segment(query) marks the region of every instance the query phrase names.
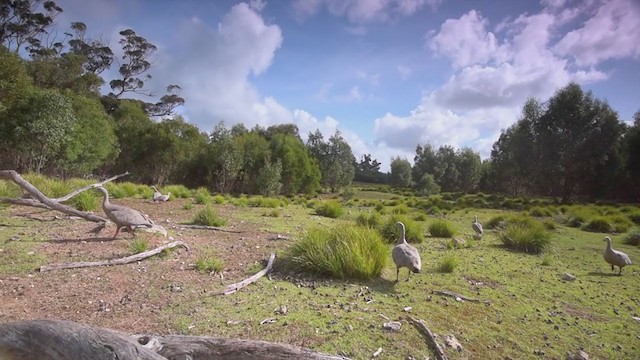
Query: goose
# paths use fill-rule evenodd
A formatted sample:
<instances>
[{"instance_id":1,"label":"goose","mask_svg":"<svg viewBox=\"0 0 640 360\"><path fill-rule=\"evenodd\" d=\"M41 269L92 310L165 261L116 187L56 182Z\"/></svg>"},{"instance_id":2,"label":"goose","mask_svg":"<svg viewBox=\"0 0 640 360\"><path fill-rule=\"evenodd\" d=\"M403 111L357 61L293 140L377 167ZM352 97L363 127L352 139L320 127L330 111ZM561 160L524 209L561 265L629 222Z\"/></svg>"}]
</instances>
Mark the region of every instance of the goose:
<instances>
[{"instance_id":1,"label":"goose","mask_svg":"<svg viewBox=\"0 0 640 360\"><path fill-rule=\"evenodd\" d=\"M481 238L483 234L483 230L482 226L477 220L477 216L474 216L474 220L472 223L472 228L475 232L477 237L480 238Z\"/></svg>"},{"instance_id":2,"label":"goose","mask_svg":"<svg viewBox=\"0 0 640 360\"><path fill-rule=\"evenodd\" d=\"M603 255L604 258L607 263L611 264L612 271L616 270L614 266L619 266L619 275L621 275L622 268L627 265L631 265L632 263L629 257L626 253L613 249L611 245L611 239L608 235L604 240L607 244L605 251Z\"/></svg>"},{"instance_id":3,"label":"goose","mask_svg":"<svg viewBox=\"0 0 640 360\"><path fill-rule=\"evenodd\" d=\"M411 245L407 243L405 236L406 233L405 226L402 222L397 222L396 225L401 229L401 234L397 242L392 251L392 257L397 269L397 277L396 282L399 282L399 270L402 266L408 268L408 274L407 281L409 280L411 272L417 273L421 273L421 258L417 249Z\"/></svg>"},{"instance_id":4,"label":"goose","mask_svg":"<svg viewBox=\"0 0 640 360\"><path fill-rule=\"evenodd\" d=\"M95 188L102 192L103 196L103 202L102 206L104 212L107 216L117 227L116 232L113 237L114 240L122 227L128 227L129 231L135 236L134 229L139 226L144 226L150 228L154 225L153 221L138 211L124 206L112 204L109 201L109 196L108 191L103 187L99 186Z\"/></svg>"},{"instance_id":5,"label":"goose","mask_svg":"<svg viewBox=\"0 0 640 360\"><path fill-rule=\"evenodd\" d=\"M161 194L159 190L154 186L151 186L152 189L154 189L153 197L153 201L156 202L167 202L171 194L171 192L170 192L166 195Z\"/></svg>"}]
</instances>

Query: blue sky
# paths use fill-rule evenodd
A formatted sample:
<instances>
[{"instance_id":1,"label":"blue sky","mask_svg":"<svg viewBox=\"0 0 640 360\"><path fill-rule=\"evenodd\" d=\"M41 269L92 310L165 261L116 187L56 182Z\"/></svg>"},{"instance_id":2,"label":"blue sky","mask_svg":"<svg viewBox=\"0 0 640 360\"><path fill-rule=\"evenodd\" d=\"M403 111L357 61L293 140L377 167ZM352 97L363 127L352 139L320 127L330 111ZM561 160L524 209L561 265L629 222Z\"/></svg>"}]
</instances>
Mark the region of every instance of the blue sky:
<instances>
[{"instance_id":1,"label":"blue sky","mask_svg":"<svg viewBox=\"0 0 640 360\"><path fill-rule=\"evenodd\" d=\"M412 161L417 144L468 146L487 158L501 130L516 122L526 98L533 97L544 100L570 81L576 81L602 99L606 99L622 120L629 121L640 106L640 3L634 0L547 0L539 1L368 0L218 1L191 0L58 0L64 12L58 19L58 27L64 31L72 21L85 21L90 35L108 40L117 54L118 31L129 27L158 47L148 86L160 94L168 84L180 84L186 103L179 113L206 132L222 119L228 125L242 122L249 126L296 122L303 137L318 128L327 138L339 129L351 145L356 157L369 152L382 163L382 169L387 171L391 156L402 156ZM114 75L104 72L107 82Z\"/></svg>"}]
</instances>

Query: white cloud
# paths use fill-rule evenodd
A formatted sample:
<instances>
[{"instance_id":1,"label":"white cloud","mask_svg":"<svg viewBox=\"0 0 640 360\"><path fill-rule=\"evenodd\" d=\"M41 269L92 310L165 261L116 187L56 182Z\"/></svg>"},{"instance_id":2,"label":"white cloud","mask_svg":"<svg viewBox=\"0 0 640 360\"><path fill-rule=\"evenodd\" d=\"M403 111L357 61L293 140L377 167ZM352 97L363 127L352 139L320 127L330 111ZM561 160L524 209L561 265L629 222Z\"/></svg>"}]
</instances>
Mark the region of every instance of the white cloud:
<instances>
[{"instance_id":1,"label":"white cloud","mask_svg":"<svg viewBox=\"0 0 640 360\"><path fill-rule=\"evenodd\" d=\"M292 3L292 11L294 16L298 21L302 21L316 14L324 7L334 16L345 16L350 22L358 24L387 22L402 17L410 16L417 12L427 4L434 9L441 4L439 0L331 0L297 0Z\"/></svg>"},{"instance_id":2,"label":"white cloud","mask_svg":"<svg viewBox=\"0 0 640 360\"><path fill-rule=\"evenodd\" d=\"M633 2L629 0L613 0L602 3L594 16L587 20L581 28L571 31L564 36L554 48L558 54L572 57L578 66L595 65L605 60L629 57L640 57L640 7L637 2Z\"/></svg>"},{"instance_id":3,"label":"white cloud","mask_svg":"<svg viewBox=\"0 0 640 360\"><path fill-rule=\"evenodd\" d=\"M350 90L348 94L343 96L338 96L337 99L338 101L347 102L347 103L361 101L364 97L359 88L359 86L353 86Z\"/></svg>"},{"instance_id":4,"label":"white cloud","mask_svg":"<svg viewBox=\"0 0 640 360\"><path fill-rule=\"evenodd\" d=\"M410 76L412 72L411 68L402 65L398 65L397 68L398 71L400 75L401 79L405 80Z\"/></svg>"},{"instance_id":5,"label":"white cloud","mask_svg":"<svg viewBox=\"0 0 640 360\"><path fill-rule=\"evenodd\" d=\"M378 73L370 74L365 71L360 70L356 72L356 77L359 79L369 83L370 84L375 86L379 85L380 81L380 74Z\"/></svg>"}]
</instances>

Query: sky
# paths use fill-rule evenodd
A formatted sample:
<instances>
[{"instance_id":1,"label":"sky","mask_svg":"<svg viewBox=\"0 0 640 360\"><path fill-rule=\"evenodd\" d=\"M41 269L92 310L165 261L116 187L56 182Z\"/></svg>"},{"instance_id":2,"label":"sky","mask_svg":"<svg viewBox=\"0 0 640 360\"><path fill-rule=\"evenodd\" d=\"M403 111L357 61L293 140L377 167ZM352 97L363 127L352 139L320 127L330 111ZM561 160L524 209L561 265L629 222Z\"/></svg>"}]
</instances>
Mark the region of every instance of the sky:
<instances>
[{"instance_id":1,"label":"sky","mask_svg":"<svg viewBox=\"0 0 640 360\"><path fill-rule=\"evenodd\" d=\"M82 21L88 26L88 35L108 41L117 56L121 56L118 32L129 27L158 47L146 86L160 96L168 84L178 84L187 103L177 111L203 131L210 131L221 120L228 126L243 122L247 128L294 122L305 141L309 132L319 129L327 140L338 129L351 146L356 159L368 153L382 163L381 170L388 171L391 158L399 156L412 162L417 145L469 147L486 159L502 130L517 121L527 98L548 99L555 91L573 81L606 102L628 123L640 108L640 0L473 0L303 0L279 1L183 0L57 0L64 11L56 20L61 33L74 21ZM115 77L117 65L101 75L108 81Z\"/></svg>"}]
</instances>

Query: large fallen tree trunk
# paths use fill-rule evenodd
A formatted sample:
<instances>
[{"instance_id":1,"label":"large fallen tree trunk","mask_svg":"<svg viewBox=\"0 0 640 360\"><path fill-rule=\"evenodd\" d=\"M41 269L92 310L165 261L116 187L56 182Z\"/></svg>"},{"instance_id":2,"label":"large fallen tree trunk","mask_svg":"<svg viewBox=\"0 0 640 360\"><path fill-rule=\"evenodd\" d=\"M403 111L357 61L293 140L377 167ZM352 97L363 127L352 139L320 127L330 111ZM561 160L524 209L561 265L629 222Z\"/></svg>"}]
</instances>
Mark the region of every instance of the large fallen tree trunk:
<instances>
[{"instance_id":1,"label":"large fallen tree trunk","mask_svg":"<svg viewBox=\"0 0 640 360\"><path fill-rule=\"evenodd\" d=\"M77 359L110 360L114 359L131 360L225 359L300 359L337 360L346 358L319 353L308 349L285 344L248 340L209 337L172 335L166 336L142 335L131 335L113 330L60 320L33 320L0 324L0 359L15 360L68 360Z\"/></svg>"},{"instance_id":2,"label":"large fallen tree trunk","mask_svg":"<svg viewBox=\"0 0 640 360\"><path fill-rule=\"evenodd\" d=\"M81 262L63 263L44 265L40 267L40 271L43 272L55 270L90 267L113 265L119 265L131 263L139 261L158 254L167 249L172 248L177 246L181 246L188 250L189 250L188 246L182 241L174 241L174 242L163 245L151 250L133 255L122 258L90 262Z\"/></svg>"}]
</instances>

